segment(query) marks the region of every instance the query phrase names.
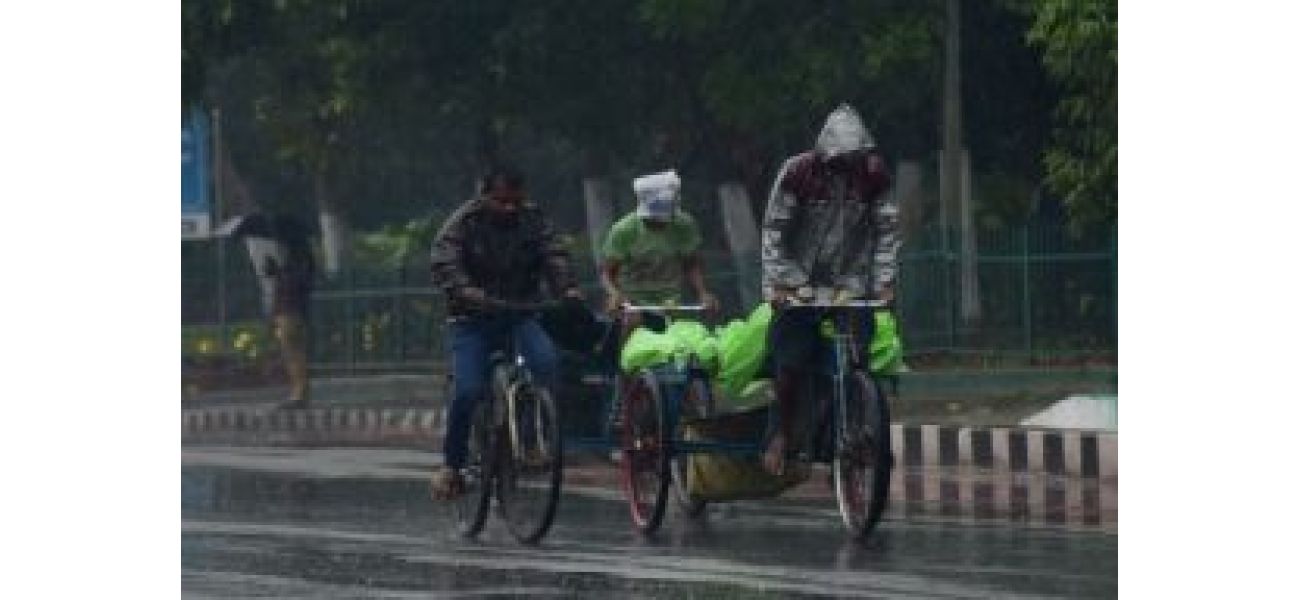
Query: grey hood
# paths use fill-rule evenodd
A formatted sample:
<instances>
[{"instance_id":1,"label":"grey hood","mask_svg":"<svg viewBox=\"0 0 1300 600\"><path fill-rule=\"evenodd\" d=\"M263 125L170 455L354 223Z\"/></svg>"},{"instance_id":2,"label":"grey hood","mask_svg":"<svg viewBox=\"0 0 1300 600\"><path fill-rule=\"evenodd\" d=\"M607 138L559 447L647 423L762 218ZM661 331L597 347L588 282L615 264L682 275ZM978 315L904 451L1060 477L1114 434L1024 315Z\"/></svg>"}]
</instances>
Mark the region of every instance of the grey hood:
<instances>
[{"instance_id":1,"label":"grey hood","mask_svg":"<svg viewBox=\"0 0 1300 600\"><path fill-rule=\"evenodd\" d=\"M815 151L819 156L830 158L861 149L870 149L875 147L875 140L856 111L849 104L842 104L829 114L815 144Z\"/></svg>"}]
</instances>

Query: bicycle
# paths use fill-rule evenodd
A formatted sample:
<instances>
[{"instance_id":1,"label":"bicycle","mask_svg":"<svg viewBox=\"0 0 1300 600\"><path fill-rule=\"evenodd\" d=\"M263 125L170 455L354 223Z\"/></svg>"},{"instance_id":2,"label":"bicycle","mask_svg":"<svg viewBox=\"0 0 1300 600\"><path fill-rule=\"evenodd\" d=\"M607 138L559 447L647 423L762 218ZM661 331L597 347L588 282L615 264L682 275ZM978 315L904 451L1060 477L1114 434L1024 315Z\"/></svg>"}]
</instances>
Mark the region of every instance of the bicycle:
<instances>
[{"instance_id":1,"label":"bicycle","mask_svg":"<svg viewBox=\"0 0 1300 600\"><path fill-rule=\"evenodd\" d=\"M512 322L510 335L490 355L489 388L483 401L478 402L471 416L466 467L463 471L466 488L455 504L459 534L472 539L484 528L492 498L496 498L498 511L511 534L521 543L533 544L545 536L554 520L561 489L564 452L556 405L550 391L535 383L522 355L518 352ZM530 314L557 307L557 303L515 303L497 300L486 300L483 307L516 320Z\"/></svg>"},{"instance_id":2,"label":"bicycle","mask_svg":"<svg viewBox=\"0 0 1300 600\"><path fill-rule=\"evenodd\" d=\"M622 391L620 444L622 455L620 466L621 481L635 527L642 535L650 535L658 529L664 516L670 483L680 507L687 516L694 517L703 513L705 502L688 497L686 486L684 456L673 452L680 417L685 410L692 417L705 418L713 415L714 401L708 373L702 368L694 355L688 355L685 360L643 370L630 377ZM625 305L624 312L666 315L674 313L697 313L706 310L702 305L673 306Z\"/></svg>"},{"instance_id":3,"label":"bicycle","mask_svg":"<svg viewBox=\"0 0 1300 600\"><path fill-rule=\"evenodd\" d=\"M888 402L879 383L872 377L849 325L853 312L882 308L884 303L871 301L833 302L802 302L795 299L784 311L810 310L818 312L817 324L830 323L831 354L821 373L823 380L811 376L806 383L817 403L800 403L812 406L818 425L813 431L822 441L814 451L813 459L826 459L824 446L828 425L833 437L830 459L838 507L845 526L856 539L865 539L878 523L887 505L893 463ZM815 391L818 384L828 381L832 389L829 399ZM830 423L823 425L828 407L830 411Z\"/></svg>"}]
</instances>

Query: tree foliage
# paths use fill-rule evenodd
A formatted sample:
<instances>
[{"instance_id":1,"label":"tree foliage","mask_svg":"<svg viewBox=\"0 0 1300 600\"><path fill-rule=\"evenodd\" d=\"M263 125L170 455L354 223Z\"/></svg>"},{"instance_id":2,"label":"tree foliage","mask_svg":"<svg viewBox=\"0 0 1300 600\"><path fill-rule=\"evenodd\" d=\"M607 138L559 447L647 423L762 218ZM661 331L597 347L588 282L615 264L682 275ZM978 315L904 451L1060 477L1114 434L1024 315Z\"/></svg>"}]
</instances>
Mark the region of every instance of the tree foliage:
<instances>
[{"instance_id":1,"label":"tree foliage","mask_svg":"<svg viewBox=\"0 0 1300 600\"><path fill-rule=\"evenodd\" d=\"M182 0L183 102L219 105L231 116L231 150L276 203L310 193L310 185L275 183L323 177L357 220L370 223L405 222L462 199L474 167L504 154L524 163L538 192L568 197L583 175L615 176L674 166L697 181L740 180L760 198L781 158L809 147L822 118L839 102L855 103L891 156L929 159L937 146L943 3L908 0L812 0L796 3L767 0L478 0L471 2L372 0ZM1078 214L1102 217L1114 208L1114 2L1005 1L1019 11L979 7L969 11L966 66L967 135L974 156L1007 180L1036 181L1040 152L1045 158L1047 182ZM1057 92L1040 84L1047 73L1061 94L1050 147L1043 109ZM1042 62L1026 61L1025 39L1042 51Z\"/></svg>"},{"instance_id":2,"label":"tree foliage","mask_svg":"<svg viewBox=\"0 0 1300 600\"><path fill-rule=\"evenodd\" d=\"M1052 143L1043 156L1048 189L1061 197L1077 226L1113 222L1117 213L1117 166L1118 144L1117 111L1117 0L1043 0L1023 5L1034 19L1027 33L1027 40L1042 51L1042 62L1048 74L1061 89L1061 97L1055 109L1055 126Z\"/></svg>"}]
</instances>

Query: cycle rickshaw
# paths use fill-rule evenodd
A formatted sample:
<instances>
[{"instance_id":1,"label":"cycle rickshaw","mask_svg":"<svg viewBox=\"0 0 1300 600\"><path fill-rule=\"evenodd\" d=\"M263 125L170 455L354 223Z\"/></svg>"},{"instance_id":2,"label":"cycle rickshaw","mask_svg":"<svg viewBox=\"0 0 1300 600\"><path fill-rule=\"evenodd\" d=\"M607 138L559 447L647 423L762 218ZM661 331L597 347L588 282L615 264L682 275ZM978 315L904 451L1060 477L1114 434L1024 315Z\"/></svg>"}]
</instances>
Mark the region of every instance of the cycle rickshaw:
<instances>
[{"instance_id":1,"label":"cycle rickshaw","mask_svg":"<svg viewBox=\"0 0 1300 600\"><path fill-rule=\"evenodd\" d=\"M768 409L766 429L743 439L720 440L686 439L684 426L728 417L717 413L711 376L694 353L630 373L621 373L617 361L605 359L596 370L603 389L603 434L565 437L566 449L620 450L619 477L635 528L647 536L660 527L671 495L689 517L703 512L706 501L691 495L686 472L693 456L720 455L755 458L764 452L767 440L777 423L776 411ZM840 514L852 537L864 539L878 523L887 501L892 465L888 403L881 387L873 377L849 328L850 317L881 306L866 302L836 302L825 300L795 304L785 309L817 311L830 343L825 363L809 381L800 406L803 435L791 444L792 457L801 464L820 463L830 465ZM624 312L669 315L702 311L701 306L626 306ZM618 343L618 323L609 323L602 344Z\"/></svg>"}]
</instances>

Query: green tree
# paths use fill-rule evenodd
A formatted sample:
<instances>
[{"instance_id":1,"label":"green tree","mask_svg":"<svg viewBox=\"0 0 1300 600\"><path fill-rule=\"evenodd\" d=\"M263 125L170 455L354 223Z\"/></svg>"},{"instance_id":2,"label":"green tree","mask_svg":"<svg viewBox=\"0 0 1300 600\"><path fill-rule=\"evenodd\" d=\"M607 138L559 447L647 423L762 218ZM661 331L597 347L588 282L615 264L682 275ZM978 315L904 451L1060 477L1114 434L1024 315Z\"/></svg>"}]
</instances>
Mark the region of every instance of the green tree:
<instances>
[{"instance_id":1,"label":"green tree","mask_svg":"<svg viewBox=\"0 0 1300 600\"><path fill-rule=\"evenodd\" d=\"M1021 4L1021 9L1032 15L1033 21L1026 36L1029 43L1042 51L1042 62L1048 74L1060 89L1060 99L1054 111L1055 125L1051 143L1043 157L1048 189L1062 198L1076 228L1114 221L1117 215L1117 166L1118 144L1117 113L1117 0L1043 0Z\"/></svg>"}]
</instances>

